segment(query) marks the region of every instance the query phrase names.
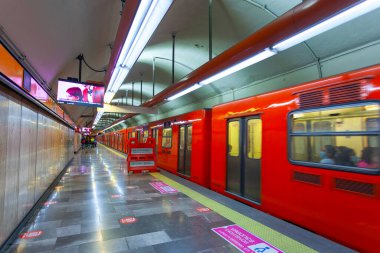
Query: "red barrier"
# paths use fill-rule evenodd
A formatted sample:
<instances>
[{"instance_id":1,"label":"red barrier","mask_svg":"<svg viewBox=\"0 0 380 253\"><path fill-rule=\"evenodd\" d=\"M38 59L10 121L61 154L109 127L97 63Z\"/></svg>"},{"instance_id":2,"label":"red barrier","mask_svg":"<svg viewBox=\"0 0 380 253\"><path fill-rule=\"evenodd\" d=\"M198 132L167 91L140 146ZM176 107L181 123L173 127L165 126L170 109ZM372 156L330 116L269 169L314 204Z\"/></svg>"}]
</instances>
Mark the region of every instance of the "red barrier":
<instances>
[{"instance_id":1,"label":"red barrier","mask_svg":"<svg viewBox=\"0 0 380 253\"><path fill-rule=\"evenodd\" d=\"M147 138L146 143L140 143L137 138L131 138L128 140L127 155L127 162L128 172L138 173L147 171L152 172L157 172L155 146L156 146L154 138Z\"/></svg>"}]
</instances>

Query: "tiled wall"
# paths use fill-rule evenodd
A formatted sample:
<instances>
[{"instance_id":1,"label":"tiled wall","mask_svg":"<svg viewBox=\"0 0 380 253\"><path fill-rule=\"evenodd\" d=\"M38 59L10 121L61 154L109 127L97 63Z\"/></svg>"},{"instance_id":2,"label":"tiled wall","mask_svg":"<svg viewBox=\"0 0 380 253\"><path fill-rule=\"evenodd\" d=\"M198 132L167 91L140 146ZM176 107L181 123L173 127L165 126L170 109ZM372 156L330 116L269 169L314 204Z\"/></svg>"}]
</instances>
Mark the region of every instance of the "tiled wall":
<instances>
[{"instance_id":1,"label":"tiled wall","mask_svg":"<svg viewBox=\"0 0 380 253\"><path fill-rule=\"evenodd\" d=\"M6 88L0 83L0 245L2 244L44 192L73 156L73 145L74 131L50 117L47 113Z\"/></svg>"}]
</instances>

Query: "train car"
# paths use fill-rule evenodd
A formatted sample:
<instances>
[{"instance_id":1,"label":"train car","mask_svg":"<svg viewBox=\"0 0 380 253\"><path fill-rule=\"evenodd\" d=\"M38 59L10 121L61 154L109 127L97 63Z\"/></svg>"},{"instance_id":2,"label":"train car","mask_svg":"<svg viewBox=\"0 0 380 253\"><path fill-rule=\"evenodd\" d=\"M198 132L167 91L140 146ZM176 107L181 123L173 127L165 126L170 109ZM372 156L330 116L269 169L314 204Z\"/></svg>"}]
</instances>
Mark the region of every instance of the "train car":
<instances>
[{"instance_id":1,"label":"train car","mask_svg":"<svg viewBox=\"0 0 380 253\"><path fill-rule=\"evenodd\" d=\"M119 150L118 151L126 153L126 147L127 137L127 133L126 129L122 129L117 131L116 130L115 139L115 149Z\"/></svg>"},{"instance_id":2,"label":"train car","mask_svg":"<svg viewBox=\"0 0 380 253\"><path fill-rule=\"evenodd\" d=\"M211 189L339 242L362 252L372 251L380 245L380 151L380 64L371 67L240 100L216 106L212 109L211 174Z\"/></svg>"},{"instance_id":3,"label":"train car","mask_svg":"<svg viewBox=\"0 0 380 253\"><path fill-rule=\"evenodd\" d=\"M207 109L195 111L174 117L159 121L153 122L149 124L150 136L156 139L157 161L158 168L164 169L174 174L182 177L206 187L209 187L210 153L210 133L211 111Z\"/></svg>"}]
</instances>

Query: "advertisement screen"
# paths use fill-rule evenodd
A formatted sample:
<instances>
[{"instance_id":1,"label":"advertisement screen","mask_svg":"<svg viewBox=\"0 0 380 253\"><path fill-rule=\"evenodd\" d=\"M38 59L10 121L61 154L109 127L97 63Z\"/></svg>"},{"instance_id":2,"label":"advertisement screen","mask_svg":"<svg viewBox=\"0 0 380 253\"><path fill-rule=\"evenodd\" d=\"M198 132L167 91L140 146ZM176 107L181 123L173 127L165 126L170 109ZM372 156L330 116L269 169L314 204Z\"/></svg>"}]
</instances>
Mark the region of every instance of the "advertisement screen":
<instances>
[{"instance_id":1,"label":"advertisement screen","mask_svg":"<svg viewBox=\"0 0 380 253\"><path fill-rule=\"evenodd\" d=\"M59 103L71 104L75 105L90 106L103 107L104 90L104 86L101 86L89 83L82 83L59 79L58 82L58 86L57 99Z\"/></svg>"},{"instance_id":2,"label":"advertisement screen","mask_svg":"<svg viewBox=\"0 0 380 253\"><path fill-rule=\"evenodd\" d=\"M14 58L1 43L0 46L0 72L11 80L17 85L21 87L22 87L24 70L23 68Z\"/></svg>"}]
</instances>

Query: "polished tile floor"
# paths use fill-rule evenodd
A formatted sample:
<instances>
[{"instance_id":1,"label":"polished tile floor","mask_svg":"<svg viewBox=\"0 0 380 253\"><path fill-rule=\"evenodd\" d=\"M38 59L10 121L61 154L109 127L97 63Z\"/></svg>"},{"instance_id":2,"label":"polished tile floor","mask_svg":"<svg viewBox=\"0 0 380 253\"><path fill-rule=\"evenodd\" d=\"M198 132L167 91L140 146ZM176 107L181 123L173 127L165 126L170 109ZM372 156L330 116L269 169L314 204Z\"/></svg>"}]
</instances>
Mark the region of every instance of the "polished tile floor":
<instances>
[{"instance_id":1,"label":"polished tile floor","mask_svg":"<svg viewBox=\"0 0 380 253\"><path fill-rule=\"evenodd\" d=\"M101 252L107 253L120 252L140 253L200 252L205 253L220 252L240 252L210 230L212 228L233 224L232 222L212 211L203 213L196 210L203 206L180 192L168 195L162 195L148 183L156 181L150 174L127 175L123 173L124 160L104 148L100 147L96 149L82 151L75 157L69 168L48 200L40 211L21 232L20 237L6 252L67 252L71 253L84 252L96 253Z\"/></svg>"}]
</instances>

